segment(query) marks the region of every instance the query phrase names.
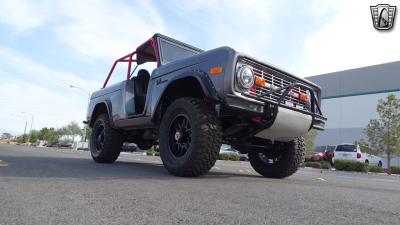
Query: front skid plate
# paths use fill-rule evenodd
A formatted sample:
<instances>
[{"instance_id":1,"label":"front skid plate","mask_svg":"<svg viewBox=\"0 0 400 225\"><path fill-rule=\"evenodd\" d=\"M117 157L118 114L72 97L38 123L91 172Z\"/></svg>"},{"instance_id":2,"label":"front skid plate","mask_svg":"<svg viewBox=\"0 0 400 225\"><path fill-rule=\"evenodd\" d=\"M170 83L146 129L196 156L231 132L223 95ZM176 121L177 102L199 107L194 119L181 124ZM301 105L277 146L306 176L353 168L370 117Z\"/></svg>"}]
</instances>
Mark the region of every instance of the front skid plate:
<instances>
[{"instance_id":1,"label":"front skid plate","mask_svg":"<svg viewBox=\"0 0 400 225\"><path fill-rule=\"evenodd\" d=\"M278 109L278 113L274 122L272 126L266 129L261 131L254 136L265 139L271 139L281 141L289 141L301 136L307 133L310 128L312 121L312 116L288 109L281 107Z\"/></svg>"}]
</instances>

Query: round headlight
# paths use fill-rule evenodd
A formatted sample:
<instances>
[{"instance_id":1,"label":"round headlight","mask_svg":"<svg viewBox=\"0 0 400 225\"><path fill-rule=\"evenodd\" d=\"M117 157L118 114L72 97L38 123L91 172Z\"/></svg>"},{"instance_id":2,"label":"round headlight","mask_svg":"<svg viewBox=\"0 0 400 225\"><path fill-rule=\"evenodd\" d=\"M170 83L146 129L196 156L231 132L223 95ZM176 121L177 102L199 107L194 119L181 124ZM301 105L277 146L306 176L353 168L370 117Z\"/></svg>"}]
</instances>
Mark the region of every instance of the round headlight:
<instances>
[{"instance_id":1,"label":"round headlight","mask_svg":"<svg viewBox=\"0 0 400 225\"><path fill-rule=\"evenodd\" d=\"M255 79L252 68L249 66L244 65L240 67L237 72L237 80L240 88L246 89L250 89L254 84Z\"/></svg>"}]
</instances>

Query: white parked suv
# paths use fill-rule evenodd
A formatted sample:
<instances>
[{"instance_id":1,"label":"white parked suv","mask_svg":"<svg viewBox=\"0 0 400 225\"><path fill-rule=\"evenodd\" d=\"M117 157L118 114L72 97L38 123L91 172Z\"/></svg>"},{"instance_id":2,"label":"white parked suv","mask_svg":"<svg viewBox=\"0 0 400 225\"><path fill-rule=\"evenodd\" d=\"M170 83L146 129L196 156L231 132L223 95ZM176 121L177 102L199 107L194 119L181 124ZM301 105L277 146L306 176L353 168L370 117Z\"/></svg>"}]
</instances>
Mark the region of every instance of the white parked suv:
<instances>
[{"instance_id":1,"label":"white parked suv","mask_svg":"<svg viewBox=\"0 0 400 225\"><path fill-rule=\"evenodd\" d=\"M349 144L341 144L336 146L334 153L334 157L332 161L339 160L349 160L361 162L371 165L382 167L382 162L380 157L364 152L360 149L359 145Z\"/></svg>"}]
</instances>

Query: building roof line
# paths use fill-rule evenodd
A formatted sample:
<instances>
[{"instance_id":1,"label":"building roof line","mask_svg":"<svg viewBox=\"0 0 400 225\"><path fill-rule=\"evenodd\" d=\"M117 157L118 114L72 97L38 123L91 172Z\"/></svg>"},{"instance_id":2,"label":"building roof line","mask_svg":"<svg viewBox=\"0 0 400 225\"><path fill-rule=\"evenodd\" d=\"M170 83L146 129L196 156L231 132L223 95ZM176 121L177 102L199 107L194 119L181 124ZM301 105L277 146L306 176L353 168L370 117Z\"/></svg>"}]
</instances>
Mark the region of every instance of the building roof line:
<instances>
[{"instance_id":1,"label":"building roof line","mask_svg":"<svg viewBox=\"0 0 400 225\"><path fill-rule=\"evenodd\" d=\"M384 67L391 64L396 64L400 63L400 61L393 61L389 62L377 64L366 66L359 67L355 68L351 68L337 71L329 72L321 74L317 74L305 77L306 79L311 78L319 77L328 75L333 74L338 74L345 73L362 70L370 70L374 68L383 67Z\"/></svg>"},{"instance_id":2,"label":"building roof line","mask_svg":"<svg viewBox=\"0 0 400 225\"><path fill-rule=\"evenodd\" d=\"M400 91L400 89L390 89L386 90L377 91L365 92L359 93L345 94L341 95L329 96L322 97L322 99L329 99L338 98L349 97L358 96L374 94L384 93L395 92Z\"/></svg>"}]
</instances>

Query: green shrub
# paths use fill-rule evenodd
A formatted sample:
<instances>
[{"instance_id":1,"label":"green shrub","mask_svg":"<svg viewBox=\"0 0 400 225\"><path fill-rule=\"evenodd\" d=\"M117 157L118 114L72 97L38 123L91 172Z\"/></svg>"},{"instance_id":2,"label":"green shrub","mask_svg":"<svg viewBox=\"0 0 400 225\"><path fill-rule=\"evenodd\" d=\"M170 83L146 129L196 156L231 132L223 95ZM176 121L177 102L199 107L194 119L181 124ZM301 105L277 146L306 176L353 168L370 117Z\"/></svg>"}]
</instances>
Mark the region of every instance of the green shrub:
<instances>
[{"instance_id":1,"label":"green shrub","mask_svg":"<svg viewBox=\"0 0 400 225\"><path fill-rule=\"evenodd\" d=\"M391 170L392 174L400 174L400 166L391 166Z\"/></svg>"},{"instance_id":2,"label":"green shrub","mask_svg":"<svg viewBox=\"0 0 400 225\"><path fill-rule=\"evenodd\" d=\"M382 167L374 166L369 166L368 170L370 171L368 172L383 173L384 171L384 169Z\"/></svg>"},{"instance_id":3,"label":"green shrub","mask_svg":"<svg viewBox=\"0 0 400 225\"><path fill-rule=\"evenodd\" d=\"M234 161L240 161L240 156L236 154L230 154L229 159L229 160Z\"/></svg>"},{"instance_id":4,"label":"green shrub","mask_svg":"<svg viewBox=\"0 0 400 225\"><path fill-rule=\"evenodd\" d=\"M152 146L151 148L146 151L146 155L151 156L160 156L159 150L156 146Z\"/></svg>"},{"instance_id":5,"label":"green shrub","mask_svg":"<svg viewBox=\"0 0 400 225\"><path fill-rule=\"evenodd\" d=\"M347 160L336 160L335 163L335 168L338 170L349 171L364 172L368 172L368 165L364 163L360 162L353 161Z\"/></svg>"},{"instance_id":6,"label":"green shrub","mask_svg":"<svg viewBox=\"0 0 400 225\"><path fill-rule=\"evenodd\" d=\"M150 156L154 156L156 152L153 147L151 148L146 151L146 155Z\"/></svg>"},{"instance_id":7,"label":"green shrub","mask_svg":"<svg viewBox=\"0 0 400 225\"><path fill-rule=\"evenodd\" d=\"M321 165L321 169L331 169L331 164L329 162L325 161L321 161L320 163Z\"/></svg>"},{"instance_id":8,"label":"green shrub","mask_svg":"<svg viewBox=\"0 0 400 225\"><path fill-rule=\"evenodd\" d=\"M308 167L317 168L321 168L321 164L318 162L305 162L305 166Z\"/></svg>"},{"instance_id":9,"label":"green shrub","mask_svg":"<svg viewBox=\"0 0 400 225\"><path fill-rule=\"evenodd\" d=\"M229 160L230 154L224 153L220 153L219 156L219 160Z\"/></svg>"},{"instance_id":10,"label":"green shrub","mask_svg":"<svg viewBox=\"0 0 400 225\"><path fill-rule=\"evenodd\" d=\"M240 161L240 156L236 154L222 153L220 153L219 156L219 158L217 159L222 160L227 160L236 161Z\"/></svg>"}]
</instances>

